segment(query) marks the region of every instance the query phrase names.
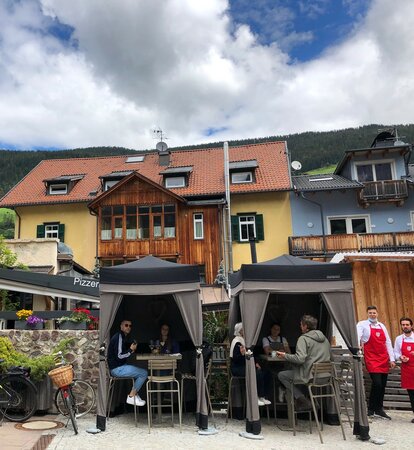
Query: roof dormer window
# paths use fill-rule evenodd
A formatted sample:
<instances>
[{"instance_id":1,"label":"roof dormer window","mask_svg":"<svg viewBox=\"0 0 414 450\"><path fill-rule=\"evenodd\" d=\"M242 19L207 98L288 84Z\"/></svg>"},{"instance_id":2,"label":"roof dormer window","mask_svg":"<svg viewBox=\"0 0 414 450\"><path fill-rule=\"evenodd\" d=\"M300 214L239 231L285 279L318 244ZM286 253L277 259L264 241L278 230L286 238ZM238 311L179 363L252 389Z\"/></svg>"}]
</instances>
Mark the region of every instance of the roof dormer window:
<instances>
[{"instance_id":1,"label":"roof dormer window","mask_svg":"<svg viewBox=\"0 0 414 450\"><path fill-rule=\"evenodd\" d=\"M164 186L167 188L179 188L188 186L189 177L193 169L193 166L187 166L185 167L171 167L165 170L160 173L163 177L164 181Z\"/></svg>"},{"instance_id":2,"label":"roof dormer window","mask_svg":"<svg viewBox=\"0 0 414 450\"><path fill-rule=\"evenodd\" d=\"M64 183L60 184L50 184L48 188L48 193L51 195L63 195L68 193L68 184Z\"/></svg>"},{"instance_id":3,"label":"roof dormer window","mask_svg":"<svg viewBox=\"0 0 414 450\"><path fill-rule=\"evenodd\" d=\"M75 185L79 180L83 179L84 175L82 174L78 174L74 175L64 175L53 178L43 180L44 184L45 183L47 195L62 195L69 194Z\"/></svg>"},{"instance_id":4,"label":"roof dormer window","mask_svg":"<svg viewBox=\"0 0 414 450\"><path fill-rule=\"evenodd\" d=\"M130 170L131 171L114 171L108 174L98 177L101 179L102 187L103 191L105 192L111 188L115 185L121 180L125 177L134 172Z\"/></svg>"},{"instance_id":5,"label":"roof dormer window","mask_svg":"<svg viewBox=\"0 0 414 450\"><path fill-rule=\"evenodd\" d=\"M229 169L231 181L232 184L253 183L255 180L255 171L258 165L256 160L248 160L250 161L245 161L229 162Z\"/></svg>"}]
</instances>

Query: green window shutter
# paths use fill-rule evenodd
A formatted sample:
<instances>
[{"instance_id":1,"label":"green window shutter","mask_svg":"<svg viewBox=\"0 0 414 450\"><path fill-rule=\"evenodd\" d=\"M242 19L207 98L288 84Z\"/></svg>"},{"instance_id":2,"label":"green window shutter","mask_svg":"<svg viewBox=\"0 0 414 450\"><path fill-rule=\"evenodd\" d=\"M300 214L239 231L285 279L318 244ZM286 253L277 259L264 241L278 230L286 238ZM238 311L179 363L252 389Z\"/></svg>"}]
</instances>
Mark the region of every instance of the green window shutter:
<instances>
[{"instance_id":1,"label":"green window shutter","mask_svg":"<svg viewBox=\"0 0 414 450\"><path fill-rule=\"evenodd\" d=\"M45 236L45 226L43 225L37 225L37 230L36 237L39 238L44 238Z\"/></svg>"},{"instance_id":2,"label":"green window shutter","mask_svg":"<svg viewBox=\"0 0 414 450\"><path fill-rule=\"evenodd\" d=\"M256 240L259 241L263 241L264 239L264 232L263 215L261 214L255 216L256 232Z\"/></svg>"},{"instance_id":3,"label":"green window shutter","mask_svg":"<svg viewBox=\"0 0 414 450\"><path fill-rule=\"evenodd\" d=\"M63 242L64 242L64 235L65 225L63 224L59 224L58 236L60 241Z\"/></svg>"},{"instance_id":4,"label":"green window shutter","mask_svg":"<svg viewBox=\"0 0 414 450\"><path fill-rule=\"evenodd\" d=\"M235 241L240 242L239 227L239 217L237 216L231 216L231 224L232 236L232 240Z\"/></svg>"}]
</instances>

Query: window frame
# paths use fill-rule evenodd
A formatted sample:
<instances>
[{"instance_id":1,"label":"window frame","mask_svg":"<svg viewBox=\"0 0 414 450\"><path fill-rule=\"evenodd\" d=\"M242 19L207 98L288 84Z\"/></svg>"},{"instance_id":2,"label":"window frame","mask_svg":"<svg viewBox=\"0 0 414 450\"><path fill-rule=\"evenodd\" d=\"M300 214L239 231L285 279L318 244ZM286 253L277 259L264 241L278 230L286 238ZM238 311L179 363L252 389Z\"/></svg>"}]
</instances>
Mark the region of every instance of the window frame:
<instances>
[{"instance_id":1,"label":"window frame","mask_svg":"<svg viewBox=\"0 0 414 450\"><path fill-rule=\"evenodd\" d=\"M68 184L66 183L50 183L48 187L48 191L49 195L64 195L68 194L69 189L68 188ZM56 188L61 188L55 191Z\"/></svg>"},{"instance_id":2,"label":"window frame","mask_svg":"<svg viewBox=\"0 0 414 450\"><path fill-rule=\"evenodd\" d=\"M165 187L169 189L186 187L186 176L182 175L178 176L165 176L165 182L164 180ZM170 185L170 181L173 180L179 180L179 179L183 181L179 184L174 185Z\"/></svg>"},{"instance_id":3,"label":"window frame","mask_svg":"<svg viewBox=\"0 0 414 450\"><path fill-rule=\"evenodd\" d=\"M236 184L253 183L254 181L253 171L249 170L251 171L232 171L230 175L231 179L231 184ZM247 175L245 174L249 175L250 179L248 180L235 180L235 177L237 177L237 175Z\"/></svg>"},{"instance_id":4,"label":"window frame","mask_svg":"<svg viewBox=\"0 0 414 450\"><path fill-rule=\"evenodd\" d=\"M366 230L365 234L371 233L371 223L369 214L363 215L365 214L357 214L355 215L345 215L331 216L327 216L327 226L328 234L332 236L331 227L331 220L345 220L345 224L346 232L345 234L357 234L352 231L352 219L365 219Z\"/></svg>"},{"instance_id":5,"label":"window frame","mask_svg":"<svg viewBox=\"0 0 414 450\"><path fill-rule=\"evenodd\" d=\"M396 174L395 159L379 159L375 160L355 161L353 165L353 179L362 183L367 183L381 181L385 180L377 180L376 170L375 166L379 164L390 164L392 180L396 180L397 178ZM367 166L369 165L372 167L373 181L360 181L358 178L358 171L357 166Z\"/></svg>"},{"instance_id":6,"label":"window frame","mask_svg":"<svg viewBox=\"0 0 414 450\"><path fill-rule=\"evenodd\" d=\"M197 212L193 213L193 234L194 240L203 240L204 238L204 213L202 212ZM199 235L198 236L197 229L197 224L200 224L201 228L201 234ZM200 218L196 218L196 216L201 216Z\"/></svg>"},{"instance_id":7,"label":"window frame","mask_svg":"<svg viewBox=\"0 0 414 450\"><path fill-rule=\"evenodd\" d=\"M237 213L237 215L232 215L231 218L232 242L233 241L240 243L247 243L250 241L247 239L241 239L241 232L242 228L240 218L247 217L254 217L255 242L265 241L264 230L264 219L263 215L256 212L244 212L242 213Z\"/></svg>"}]
</instances>

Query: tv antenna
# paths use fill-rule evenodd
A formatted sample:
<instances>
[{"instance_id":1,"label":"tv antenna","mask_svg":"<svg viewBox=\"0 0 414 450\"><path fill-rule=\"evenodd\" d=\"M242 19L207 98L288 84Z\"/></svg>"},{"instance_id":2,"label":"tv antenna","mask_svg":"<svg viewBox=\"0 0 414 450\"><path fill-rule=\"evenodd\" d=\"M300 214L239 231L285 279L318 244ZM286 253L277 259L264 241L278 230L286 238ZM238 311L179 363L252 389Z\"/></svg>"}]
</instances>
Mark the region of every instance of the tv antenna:
<instances>
[{"instance_id":1,"label":"tv antenna","mask_svg":"<svg viewBox=\"0 0 414 450\"><path fill-rule=\"evenodd\" d=\"M156 148L159 152L163 152L168 149L168 145L163 140L168 139L163 133L162 129L159 127L154 127L152 130L153 136L154 138L159 140L160 141L156 144Z\"/></svg>"},{"instance_id":2,"label":"tv antenna","mask_svg":"<svg viewBox=\"0 0 414 450\"><path fill-rule=\"evenodd\" d=\"M301 170L302 166L302 164L298 161L292 161L291 164L292 169L296 171L297 171Z\"/></svg>"}]
</instances>

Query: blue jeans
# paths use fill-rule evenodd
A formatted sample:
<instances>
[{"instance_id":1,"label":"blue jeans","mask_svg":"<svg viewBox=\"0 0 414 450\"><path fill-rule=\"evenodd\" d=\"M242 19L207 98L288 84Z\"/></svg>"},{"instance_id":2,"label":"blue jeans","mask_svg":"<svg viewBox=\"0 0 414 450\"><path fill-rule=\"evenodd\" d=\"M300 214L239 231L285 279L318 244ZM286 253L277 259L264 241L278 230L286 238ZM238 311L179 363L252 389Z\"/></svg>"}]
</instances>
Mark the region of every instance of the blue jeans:
<instances>
[{"instance_id":1,"label":"blue jeans","mask_svg":"<svg viewBox=\"0 0 414 450\"><path fill-rule=\"evenodd\" d=\"M144 383L147 378L148 374L147 370L131 365L126 364L111 370L111 375L118 377L131 377L135 379L134 386L138 394L138 392Z\"/></svg>"}]
</instances>

